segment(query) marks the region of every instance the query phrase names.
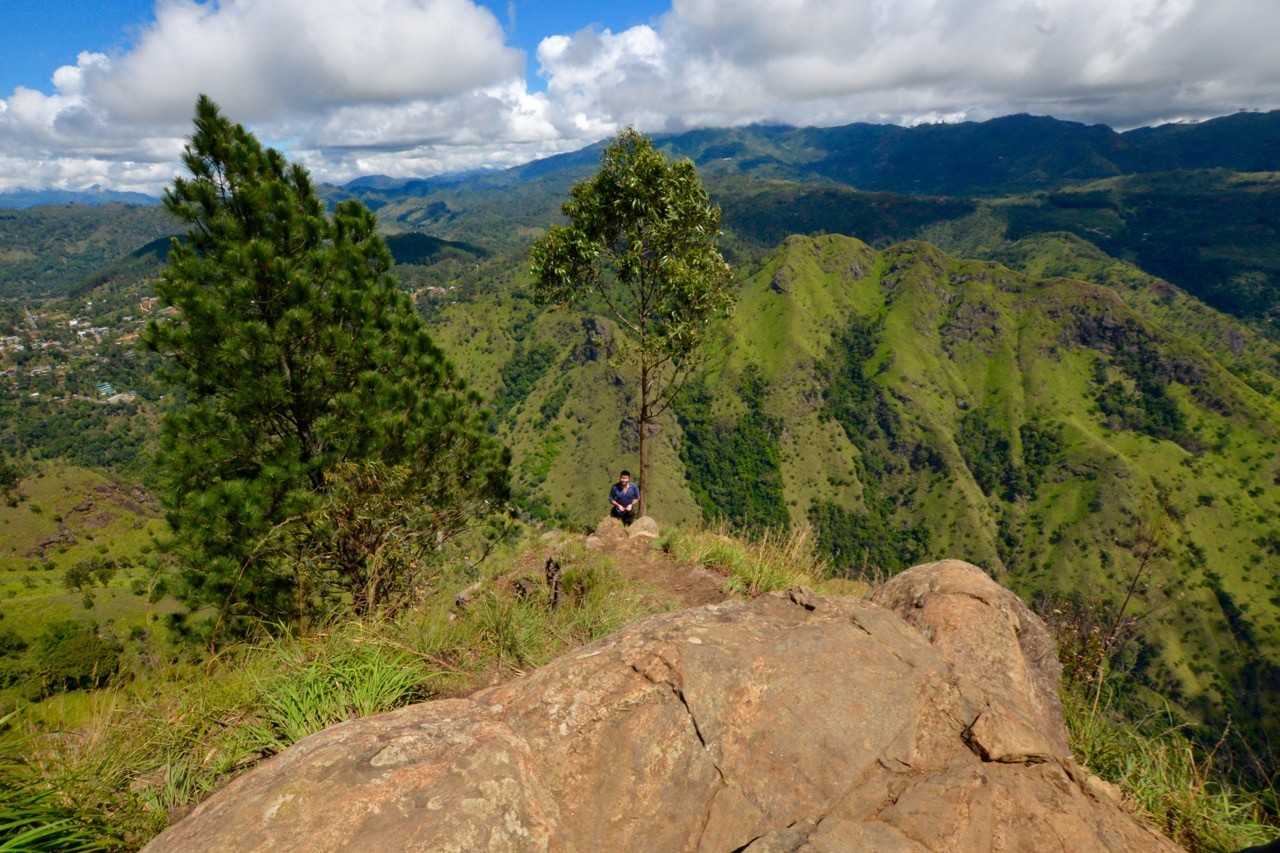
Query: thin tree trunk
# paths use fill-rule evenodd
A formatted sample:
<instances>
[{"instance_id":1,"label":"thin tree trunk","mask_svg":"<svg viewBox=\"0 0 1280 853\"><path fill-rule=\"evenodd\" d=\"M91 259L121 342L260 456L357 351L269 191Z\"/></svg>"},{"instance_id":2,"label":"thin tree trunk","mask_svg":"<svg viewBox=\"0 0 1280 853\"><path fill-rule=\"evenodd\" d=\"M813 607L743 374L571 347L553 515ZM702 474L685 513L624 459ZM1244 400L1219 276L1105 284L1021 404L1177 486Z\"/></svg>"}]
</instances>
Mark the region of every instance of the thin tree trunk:
<instances>
[{"instance_id":1,"label":"thin tree trunk","mask_svg":"<svg viewBox=\"0 0 1280 853\"><path fill-rule=\"evenodd\" d=\"M648 376L648 366L642 362L641 369L641 402L639 419L639 482L640 496L638 518L647 515L648 484L648 466L647 425L650 415Z\"/></svg>"}]
</instances>

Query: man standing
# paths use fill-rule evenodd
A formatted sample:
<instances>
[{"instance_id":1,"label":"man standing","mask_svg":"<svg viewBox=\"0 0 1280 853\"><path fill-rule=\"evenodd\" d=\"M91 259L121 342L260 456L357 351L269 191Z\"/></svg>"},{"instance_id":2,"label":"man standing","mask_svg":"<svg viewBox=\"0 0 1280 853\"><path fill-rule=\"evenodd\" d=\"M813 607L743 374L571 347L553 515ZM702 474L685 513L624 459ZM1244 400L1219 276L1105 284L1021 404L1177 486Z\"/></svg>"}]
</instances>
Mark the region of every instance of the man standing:
<instances>
[{"instance_id":1,"label":"man standing","mask_svg":"<svg viewBox=\"0 0 1280 853\"><path fill-rule=\"evenodd\" d=\"M618 483L614 484L610 491L611 516L622 520L624 526L630 526L635 517L635 508L640 498L639 487L630 481L630 471L623 470L620 474Z\"/></svg>"}]
</instances>

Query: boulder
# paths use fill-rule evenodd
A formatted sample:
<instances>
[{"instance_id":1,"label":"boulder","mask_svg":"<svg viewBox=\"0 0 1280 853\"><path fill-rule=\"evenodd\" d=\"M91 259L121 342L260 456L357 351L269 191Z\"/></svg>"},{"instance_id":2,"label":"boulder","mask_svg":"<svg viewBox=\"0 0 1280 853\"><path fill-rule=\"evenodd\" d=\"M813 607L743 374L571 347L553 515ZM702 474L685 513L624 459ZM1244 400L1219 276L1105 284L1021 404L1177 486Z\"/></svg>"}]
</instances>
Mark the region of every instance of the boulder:
<instances>
[{"instance_id":1,"label":"boulder","mask_svg":"<svg viewBox=\"0 0 1280 853\"><path fill-rule=\"evenodd\" d=\"M956 559L918 566L891 579L872 592L868 600L891 609L913 626L951 663L962 684L962 692L973 704L968 713L974 721L968 736L972 745L987 752L992 760L1009 761L1071 757L1058 691L1061 671L1053 640L1040 619L1028 609L1017 595L995 583L982 569Z\"/></svg>"},{"instance_id":2,"label":"boulder","mask_svg":"<svg viewBox=\"0 0 1280 853\"><path fill-rule=\"evenodd\" d=\"M611 516L605 516L598 525L593 535L603 540L618 542L627 539L627 530L620 520Z\"/></svg>"},{"instance_id":3,"label":"boulder","mask_svg":"<svg viewBox=\"0 0 1280 853\"><path fill-rule=\"evenodd\" d=\"M423 850L694 850L727 851L1177 850L1175 845L1125 815L1071 759L1061 741L1062 721L1045 692L1057 677L1045 628L1021 603L971 565L950 562L912 569L876 592L873 601L826 597L803 589L650 617L504 685L458 699L413 705L388 714L347 722L305 739L232 783L150 844L153 851L372 849Z\"/></svg>"},{"instance_id":4,"label":"boulder","mask_svg":"<svg viewBox=\"0 0 1280 853\"><path fill-rule=\"evenodd\" d=\"M646 538L656 538L660 535L659 526L655 519L649 516L642 516L634 520L634 521L627 530L629 539Z\"/></svg>"}]
</instances>

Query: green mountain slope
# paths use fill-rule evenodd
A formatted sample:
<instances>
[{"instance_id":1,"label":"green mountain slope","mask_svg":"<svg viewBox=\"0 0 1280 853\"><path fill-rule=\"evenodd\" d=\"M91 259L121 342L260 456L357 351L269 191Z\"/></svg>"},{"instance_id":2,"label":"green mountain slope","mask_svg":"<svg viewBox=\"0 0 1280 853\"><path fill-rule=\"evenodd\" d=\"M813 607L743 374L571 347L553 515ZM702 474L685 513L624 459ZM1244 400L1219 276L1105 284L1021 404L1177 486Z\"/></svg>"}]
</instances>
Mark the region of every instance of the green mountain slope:
<instances>
[{"instance_id":1,"label":"green mountain slope","mask_svg":"<svg viewBox=\"0 0 1280 853\"><path fill-rule=\"evenodd\" d=\"M703 384L657 434L651 507L666 523L725 514L734 523L811 522L838 572L888 572L922 560L953 556L978 562L1030 597L1042 594L1104 612L1121 601L1152 523L1167 529L1162 553L1130 614L1151 611L1129 656L1144 683L1179 702L1192 716L1221 723L1227 714L1256 735L1274 726L1267 711L1280 699L1276 518L1280 518L1280 400L1271 392L1275 347L1167 285L1154 290L1140 273L1061 236L1018 246L1025 265L1113 278L1116 288L1063 277L1035 279L991 262L957 260L924 243L904 243L879 251L849 237L790 238L743 281L740 305ZM501 402L497 430L514 447L519 488L530 505L576 523L591 524L604 512L604 495L617 468L635 464L627 407L630 385L608 324L585 313L539 314L517 287L437 309L437 334L481 388Z\"/></svg>"},{"instance_id":2,"label":"green mountain slope","mask_svg":"<svg viewBox=\"0 0 1280 853\"><path fill-rule=\"evenodd\" d=\"M0 210L0 297L38 297L63 296L77 290L81 281L153 240L174 233L175 227L171 216L161 207L113 203L99 206L71 205L40 207L23 210Z\"/></svg>"},{"instance_id":3,"label":"green mountain slope","mask_svg":"<svg viewBox=\"0 0 1280 853\"><path fill-rule=\"evenodd\" d=\"M735 354L720 381L726 397L733 397L733 367L756 364L771 383L769 406L782 423L784 495L796 518L806 507L838 565L862 571L886 536L913 559L960 555L1002 574L1029 596L1039 592L1116 602L1136 564L1136 541L1147 507L1154 507L1169 531L1161 568L1140 609L1153 610L1140 663L1158 689L1219 720L1226 708L1263 726L1280 693L1275 654L1277 629L1274 526L1280 504L1278 401L1234 376L1193 341L1165 330L1110 289L1067 279L1034 280L992 264L952 259L926 244L903 244L873 255L857 241L793 239L746 285ZM841 470L841 446L831 441L830 421L837 421L856 454L853 465ZM861 333L840 340L841 322ZM895 568L891 553L881 555L881 568Z\"/></svg>"}]
</instances>

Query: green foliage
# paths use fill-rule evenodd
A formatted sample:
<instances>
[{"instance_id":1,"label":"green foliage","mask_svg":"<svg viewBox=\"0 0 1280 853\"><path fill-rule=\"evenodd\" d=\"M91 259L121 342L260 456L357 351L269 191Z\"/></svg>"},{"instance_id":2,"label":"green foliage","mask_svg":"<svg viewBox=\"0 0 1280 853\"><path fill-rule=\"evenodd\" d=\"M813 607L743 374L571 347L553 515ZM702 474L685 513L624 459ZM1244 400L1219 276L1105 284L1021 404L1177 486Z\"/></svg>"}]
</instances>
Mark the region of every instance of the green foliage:
<instances>
[{"instance_id":1,"label":"green foliage","mask_svg":"<svg viewBox=\"0 0 1280 853\"><path fill-rule=\"evenodd\" d=\"M318 540L306 522L322 505L332 512L334 470L340 462L402 466L412 475L395 489L394 507L416 500L415 521L430 525L414 532L425 541L449 539L505 497L507 454L484 434L484 414L431 339L390 273L391 257L367 208L355 201L341 202L328 218L306 172L223 117L205 96L196 107L196 130L183 158L191 178L178 178L166 193L165 206L189 227L186 241L175 242L157 294L182 313L173 320L152 321L144 337L147 347L166 355L165 377L185 393L185 402L165 416L158 462L178 555L183 559L184 598L193 606L212 606L220 631L243 632L265 620L295 619L328 591L297 571ZM363 570L350 564L372 557L365 544L328 541L318 546L327 560L337 553L347 577L359 577ZM345 591L353 597L365 592L357 581Z\"/></svg>"},{"instance_id":2,"label":"green foliage","mask_svg":"<svg viewBox=\"0 0 1280 853\"><path fill-rule=\"evenodd\" d=\"M1061 425L1030 421L1019 426L1019 433L1022 449L1023 473L1029 492L1034 493L1049 472L1055 469L1061 459L1064 446Z\"/></svg>"},{"instance_id":3,"label":"green foliage","mask_svg":"<svg viewBox=\"0 0 1280 853\"><path fill-rule=\"evenodd\" d=\"M929 553L930 535L927 524L905 525L894 520L891 507L887 501L877 496L875 488L869 487L864 493L865 511L833 501L814 501L808 512L809 521L818 532L817 547L831 562L836 574L847 577L872 577L899 572L914 565Z\"/></svg>"},{"instance_id":4,"label":"green foliage","mask_svg":"<svg viewBox=\"0 0 1280 853\"><path fill-rule=\"evenodd\" d=\"M1080 324L1080 336L1085 342L1112 354L1112 364L1120 370L1126 381L1110 380L1103 360L1095 362L1096 399L1102 411L1122 427L1189 446L1195 446L1194 436L1189 432L1184 414L1168 392L1169 383L1176 381L1191 385L1201 378L1199 370L1177 359L1166 357L1149 335L1144 334L1131 322L1111 326L1093 318L1083 318Z\"/></svg>"},{"instance_id":5,"label":"green foliage","mask_svg":"<svg viewBox=\"0 0 1280 853\"><path fill-rule=\"evenodd\" d=\"M495 423L499 421L509 410L526 398L533 387L555 363L559 351L555 345L547 341L527 348L522 341L516 345L511 358L503 367L500 374L501 387L491 402Z\"/></svg>"},{"instance_id":6,"label":"green foliage","mask_svg":"<svg viewBox=\"0 0 1280 853\"><path fill-rule=\"evenodd\" d=\"M28 643L18 634L12 628L0 628L0 658L15 656L22 654L28 647Z\"/></svg>"},{"instance_id":7,"label":"green foliage","mask_svg":"<svg viewBox=\"0 0 1280 853\"><path fill-rule=\"evenodd\" d=\"M66 570L63 579L64 585L68 590L83 591L95 581L105 588L121 569L120 562L113 558L94 557L78 561Z\"/></svg>"},{"instance_id":8,"label":"green foliage","mask_svg":"<svg viewBox=\"0 0 1280 853\"><path fill-rule=\"evenodd\" d=\"M572 648L607 635L651 611L610 560L575 543L561 549L563 598L553 607L540 579L524 597L511 588L512 565L527 542L495 556L478 582L469 571L438 582L431 597L401 611L395 619L348 620L301 635L276 637L261 643L227 645L215 659L193 663L159 663L136 680L91 695L82 715L70 720L51 707L29 709L13 732L0 733L0 756L35 755L40 760L13 768L13 788L30 794L49 792L46 811L32 814L30 824L54 836L63 829L88 827L85 838L102 839L109 848L140 849L169 823L171 811L191 807L261 760L326 726L432 698L467 695L499 674L542 663ZM0 762L0 816L17 813L18 798L8 795ZM475 591L475 600L463 610L454 601L465 583Z\"/></svg>"},{"instance_id":9,"label":"green foliage","mask_svg":"<svg viewBox=\"0 0 1280 853\"><path fill-rule=\"evenodd\" d=\"M994 421L990 410L976 409L968 412L961 418L956 440L975 480L986 494L1011 502L1028 489L1025 477L1015 461L1010 440L1003 429Z\"/></svg>"},{"instance_id":10,"label":"green foliage","mask_svg":"<svg viewBox=\"0 0 1280 853\"><path fill-rule=\"evenodd\" d=\"M1012 441L1006 431L996 420L990 409L973 409L963 415L956 433L956 441L975 480L987 495L1011 502L1021 497L1033 495L1046 474L1059 462L1062 450L1061 428L1033 421L1022 424L1018 430L1022 451L1022 464L1015 457Z\"/></svg>"},{"instance_id":11,"label":"green foliage","mask_svg":"<svg viewBox=\"0 0 1280 853\"><path fill-rule=\"evenodd\" d=\"M260 677L257 688L261 697L260 712L263 720L257 734L266 750L279 751L309 735L345 720L381 713L427 697L432 671L422 659L388 644L375 642L364 644L335 644L330 653L320 657L310 657L316 651L304 644L280 649L281 669ZM298 656L299 662L288 661L290 656Z\"/></svg>"},{"instance_id":12,"label":"green foliage","mask_svg":"<svg viewBox=\"0 0 1280 853\"><path fill-rule=\"evenodd\" d=\"M536 298L543 304L570 305L592 295L598 298L635 344L634 355L639 374L638 422L640 461L641 514L647 505L647 429L674 401L695 367L708 323L731 312L735 297L730 288L731 270L716 248L721 211L711 201L691 161L669 162L644 135L630 128L618 135L602 152L599 171L592 178L574 186L562 209L570 224L552 226L530 251Z\"/></svg>"},{"instance_id":13,"label":"green foliage","mask_svg":"<svg viewBox=\"0 0 1280 853\"><path fill-rule=\"evenodd\" d=\"M686 394L676 409L683 433L680 451L691 491L701 506L704 520L709 522L726 521L738 528L786 528L790 521L782 491L780 438L782 422L763 413L765 383L754 364L742 373L738 396L748 411L727 423L717 420L711 412L712 394L703 384Z\"/></svg>"},{"instance_id":14,"label":"green foliage","mask_svg":"<svg viewBox=\"0 0 1280 853\"><path fill-rule=\"evenodd\" d=\"M882 341L883 327L881 320L854 315L849 319L847 329L833 345L831 355L819 370L824 380L823 398L826 412L842 426L852 442L861 449L869 448L873 443L892 439L896 429L896 418L885 397L882 388L868 372L868 366Z\"/></svg>"},{"instance_id":15,"label":"green foliage","mask_svg":"<svg viewBox=\"0 0 1280 853\"><path fill-rule=\"evenodd\" d=\"M30 749L30 740L9 735L0 735L8 741L0 744L0 853L26 853L30 851L60 851L75 853L119 849L120 836L107 826L104 815L74 808L64 801L63 794L39 779L24 756ZM0 719L0 730L9 728L14 715L10 713Z\"/></svg>"},{"instance_id":16,"label":"green foliage","mask_svg":"<svg viewBox=\"0 0 1280 853\"><path fill-rule=\"evenodd\" d=\"M0 498L11 507L16 506L19 501L18 487L23 478L22 469L12 460L0 457Z\"/></svg>"},{"instance_id":17,"label":"green foliage","mask_svg":"<svg viewBox=\"0 0 1280 853\"><path fill-rule=\"evenodd\" d=\"M0 450L14 454L30 453L38 458L68 462L72 464L137 472L152 432L151 424L139 405L126 403L116 406L105 406L82 400L53 401L25 396L15 398L0 398Z\"/></svg>"},{"instance_id":18,"label":"green foliage","mask_svg":"<svg viewBox=\"0 0 1280 853\"><path fill-rule=\"evenodd\" d=\"M895 505L885 494L892 494L893 457L897 450L898 419L879 384L870 373L870 365L882 341L883 321L854 315L842 335L834 341L827 359L816 368L825 380L823 412L838 422L852 443L863 453L857 471L863 485L860 501L844 482L831 481L833 497L814 498L808 510L808 519L817 532L817 547L831 562L837 574L848 577L888 574L907 568L927 552L930 536L926 523L905 524L895 518ZM911 453L912 464L934 465L933 452L918 444Z\"/></svg>"},{"instance_id":19,"label":"green foliage","mask_svg":"<svg viewBox=\"0 0 1280 853\"><path fill-rule=\"evenodd\" d=\"M341 462L328 471L318 507L305 518L309 541L299 566L312 589L319 594L318 609L325 600L345 602L358 616L391 615L403 607L424 589L437 567L431 556L441 545L433 534L439 530L460 530L472 520L461 515L470 509L465 505L423 502L419 489L419 480L408 466L388 466L373 459L364 463Z\"/></svg>"},{"instance_id":20,"label":"green foliage","mask_svg":"<svg viewBox=\"0 0 1280 853\"><path fill-rule=\"evenodd\" d=\"M72 621L63 621L52 624L36 641L36 658L42 690L47 693L102 687L120 668L122 648L118 642L99 635L93 627Z\"/></svg>"},{"instance_id":21,"label":"green foliage","mask_svg":"<svg viewBox=\"0 0 1280 853\"><path fill-rule=\"evenodd\" d=\"M74 291L83 278L152 240L174 234L176 224L162 207L116 204L97 206L63 204L20 210L0 210L0 295L7 297L42 297L66 295Z\"/></svg>"},{"instance_id":22,"label":"green foliage","mask_svg":"<svg viewBox=\"0 0 1280 853\"><path fill-rule=\"evenodd\" d=\"M1102 778L1120 786L1130 800L1169 837L1190 849L1226 853L1273 840L1276 826L1267 820L1268 809L1276 806L1274 790L1268 795L1251 792L1224 781L1214 770L1212 753L1207 755L1189 741L1169 714L1135 723L1126 720L1111 698L1099 708L1076 688L1064 692L1063 703L1073 753L1079 762Z\"/></svg>"}]
</instances>

